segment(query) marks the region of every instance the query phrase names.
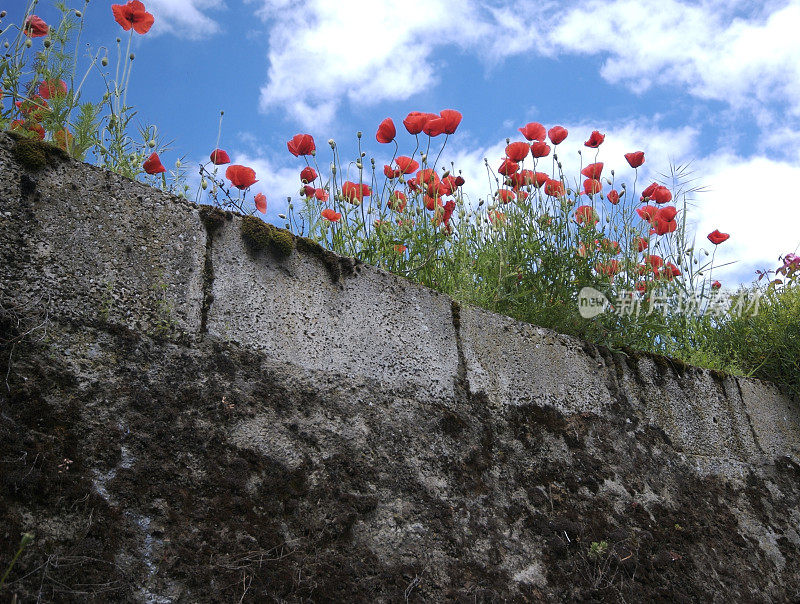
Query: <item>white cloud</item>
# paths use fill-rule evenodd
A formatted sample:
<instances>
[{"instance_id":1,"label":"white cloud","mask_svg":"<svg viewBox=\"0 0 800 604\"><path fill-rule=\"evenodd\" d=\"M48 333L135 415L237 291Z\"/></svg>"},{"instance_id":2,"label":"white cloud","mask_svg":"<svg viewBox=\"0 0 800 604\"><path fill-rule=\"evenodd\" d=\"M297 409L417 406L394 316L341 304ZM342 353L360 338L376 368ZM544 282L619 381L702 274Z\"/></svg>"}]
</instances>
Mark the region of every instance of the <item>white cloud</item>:
<instances>
[{"instance_id":1,"label":"white cloud","mask_svg":"<svg viewBox=\"0 0 800 604\"><path fill-rule=\"evenodd\" d=\"M153 14L155 18L153 29L153 34L169 33L182 37L192 39L197 39L217 33L220 29L220 25L206 14L212 9L225 8L224 0L148 0L147 10Z\"/></svg>"},{"instance_id":2,"label":"white cloud","mask_svg":"<svg viewBox=\"0 0 800 604\"><path fill-rule=\"evenodd\" d=\"M795 0L770 7L773 12L762 15L753 15L747 21L737 16L737 4L714 2L688 3L675 0L618 0L610 3L593 0L567 12L549 32L548 42L561 51L607 55L600 74L611 83L622 83L635 91L645 90L652 84L684 87L692 94L701 98L719 100L741 108L752 108L761 103L789 100L796 115L800 113L800 38L792 34L800 25L800 3Z\"/></svg>"},{"instance_id":3,"label":"white cloud","mask_svg":"<svg viewBox=\"0 0 800 604\"><path fill-rule=\"evenodd\" d=\"M268 81L261 91L261 109L283 108L304 127L321 126L332 120L341 101L347 98L355 105L402 99L434 85L441 79L432 54L437 45L455 45L465 49L492 33L469 2L457 3L447 0L408 0L400 4L393 2L364 2L360 0L344 0L334 3L324 0L308 0L290 3L280 0L266 0L257 13L271 24Z\"/></svg>"}]
</instances>

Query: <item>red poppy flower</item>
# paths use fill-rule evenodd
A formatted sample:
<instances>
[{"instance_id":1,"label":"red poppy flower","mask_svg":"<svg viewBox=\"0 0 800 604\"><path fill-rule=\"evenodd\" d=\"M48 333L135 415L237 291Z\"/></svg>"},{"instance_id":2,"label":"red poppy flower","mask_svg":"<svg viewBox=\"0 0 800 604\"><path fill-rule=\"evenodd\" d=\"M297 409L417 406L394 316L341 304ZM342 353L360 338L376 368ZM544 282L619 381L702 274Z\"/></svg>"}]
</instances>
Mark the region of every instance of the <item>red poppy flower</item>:
<instances>
[{"instance_id":1,"label":"red poppy flower","mask_svg":"<svg viewBox=\"0 0 800 604\"><path fill-rule=\"evenodd\" d=\"M428 169L424 169L419 171L416 176L417 183L421 185L433 185L439 182L439 177L435 170L430 168Z\"/></svg>"},{"instance_id":2,"label":"red poppy flower","mask_svg":"<svg viewBox=\"0 0 800 604\"><path fill-rule=\"evenodd\" d=\"M28 119L38 122L44 117L44 113L50 110L47 100L38 95L34 95L32 99L27 99L23 101L16 101L15 105L21 114Z\"/></svg>"},{"instance_id":3,"label":"red poppy flower","mask_svg":"<svg viewBox=\"0 0 800 604\"><path fill-rule=\"evenodd\" d=\"M730 235L728 234L722 233L718 230L715 230L707 236L710 242L715 245L718 245L725 241L729 239Z\"/></svg>"},{"instance_id":4,"label":"red poppy flower","mask_svg":"<svg viewBox=\"0 0 800 604\"><path fill-rule=\"evenodd\" d=\"M519 162L523 161L530 151L530 148L528 144L523 142L515 142L508 144L505 150L506 156L511 160L515 162Z\"/></svg>"},{"instance_id":5,"label":"red poppy flower","mask_svg":"<svg viewBox=\"0 0 800 604\"><path fill-rule=\"evenodd\" d=\"M265 214L267 209L267 202L266 197L263 193L259 193L255 195L254 200L256 209L263 214Z\"/></svg>"},{"instance_id":6,"label":"red poppy flower","mask_svg":"<svg viewBox=\"0 0 800 604\"><path fill-rule=\"evenodd\" d=\"M711 288L715 290L717 290L721 288L722 284L717 280L716 280L711 284Z\"/></svg>"},{"instance_id":7,"label":"red poppy flower","mask_svg":"<svg viewBox=\"0 0 800 604\"><path fill-rule=\"evenodd\" d=\"M456 110L446 109L440 112L441 118L445 121L444 128L444 133L449 135L454 134L458 126L462 120L462 114Z\"/></svg>"},{"instance_id":8,"label":"red poppy flower","mask_svg":"<svg viewBox=\"0 0 800 604\"><path fill-rule=\"evenodd\" d=\"M668 280L672 280L673 278L682 275L678 267L672 263L668 261L661 272L661 276Z\"/></svg>"},{"instance_id":9,"label":"red poppy flower","mask_svg":"<svg viewBox=\"0 0 800 604\"><path fill-rule=\"evenodd\" d=\"M581 174L587 178L594 179L600 179L604 165L601 161L597 163L593 163L588 165L581 170Z\"/></svg>"},{"instance_id":10,"label":"red poppy flower","mask_svg":"<svg viewBox=\"0 0 800 604\"><path fill-rule=\"evenodd\" d=\"M331 222L338 222L341 218L341 214L331 209L324 209L321 213L322 217Z\"/></svg>"},{"instance_id":11,"label":"red poppy flower","mask_svg":"<svg viewBox=\"0 0 800 604\"><path fill-rule=\"evenodd\" d=\"M644 163L644 152L640 151L635 152L627 153L624 156L627 161L632 168L637 168Z\"/></svg>"},{"instance_id":12,"label":"red poppy flower","mask_svg":"<svg viewBox=\"0 0 800 604\"><path fill-rule=\"evenodd\" d=\"M602 190L602 184L599 180L591 178L587 178L583 183L584 192L588 195L592 195L598 193Z\"/></svg>"},{"instance_id":13,"label":"red poppy flower","mask_svg":"<svg viewBox=\"0 0 800 604\"><path fill-rule=\"evenodd\" d=\"M503 161L498 169L499 173L505 176L508 176L518 171L520 166L515 162L507 158L503 160Z\"/></svg>"},{"instance_id":14,"label":"red poppy flower","mask_svg":"<svg viewBox=\"0 0 800 604\"><path fill-rule=\"evenodd\" d=\"M605 135L601 134L600 132L595 130L591 134L590 138L583 144L587 147L592 148L598 148L604 141Z\"/></svg>"},{"instance_id":15,"label":"red poppy flower","mask_svg":"<svg viewBox=\"0 0 800 604\"><path fill-rule=\"evenodd\" d=\"M394 246L394 250L399 254L404 254L407 249L408 248L404 245L400 244Z\"/></svg>"},{"instance_id":16,"label":"red poppy flower","mask_svg":"<svg viewBox=\"0 0 800 604\"><path fill-rule=\"evenodd\" d=\"M506 204L516 200L516 196L514 191L506 189L500 189L497 193L501 201Z\"/></svg>"},{"instance_id":17,"label":"red poppy flower","mask_svg":"<svg viewBox=\"0 0 800 604\"><path fill-rule=\"evenodd\" d=\"M308 198L309 198L315 195L316 190L313 186L309 185L305 185L300 191L301 194Z\"/></svg>"},{"instance_id":18,"label":"red poppy flower","mask_svg":"<svg viewBox=\"0 0 800 604\"><path fill-rule=\"evenodd\" d=\"M548 131L548 136L554 145L560 144L567 137L568 133L567 129L560 126L555 126Z\"/></svg>"},{"instance_id":19,"label":"red poppy flower","mask_svg":"<svg viewBox=\"0 0 800 604\"><path fill-rule=\"evenodd\" d=\"M583 205L576 208L575 220L578 225L586 223L595 224L599 221L599 216L593 207L588 205Z\"/></svg>"},{"instance_id":20,"label":"red poppy flower","mask_svg":"<svg viewBox=\"0 0 800 604\"><path fill-rule=\"evenodd\" d=\"M146 34L150 29L154 23L154 19L153 15L147 12L142 2L138 0L130 0L126 5L112 5L112 12L117 23L126 31L132 28L139 34Z\"/></svg>"},{"instance_id":21,"label":"red poppy flower","mask_svg":"<svg viewBox=\"0 0 800 604\"><path fill-rule=\"evenodd\" d=\"M664 186L657 186L650 196L653 201L658 204L662 204L667 203L672 200L672 195L670 191Z\"/></svg>"},{"instance_id":22,"label":"red poppy flower","mask_svg":"<svg viewBox=\"0 0 800 604\"><path fill-rule=\"evenodd\" d=\"M457 178L451 175L448 175L442 179L441 184L441 189L444 195L450 195L454 193L459 186Z\"/></svg>"},{"instance_id":23,"label":"red poppy flower","mask_svg":"<svg viewBox=\"0 0 800 604\"><path fill-rule=\"evenodd\" d=\"M646 264L654 269L660 268L664 263L663 258L657 255L649 255L646 259Z\"/></svg>"},{"instance_id":24,"label":"red poppy flower","mask_svg":"<svg viewBox=\"0 0 800 604\"><path fill-rule=\"evenodd\" d=\"M455 200L449 200L444 207L443 222L446 227L449 226L449 222L452 215L455 209L456 205Z\"/></svg>"},{"instance_id":25,"label":"red poppy flower","mask_svg":"<svg viewBox=\"0 0 800 604\"><path fill-rule=\"evenodd\" d=\"M221 149L215 149L210 155L211 162L215 165L221 165L230 163L230 159L228 153Z\"/></svg>"},{"instance_id":26,"label":"red poppy flower","mask_svg":"<svg viewBox=\"0 0 800 604\"><path fill-rule=\"evenodd\" d=\"M46 36L49 32L49 26L39 17L35 15L30 15L25 20L23 26L23 33L32 38Z\"/></svg>"},{"instance_id":27,"label":"red poppy flower","mask_svg":"<svg viewBox=\"0 0 800 604\"><path fill-rule=\"evenodd\" d=\"M55 132L54 137L54 141L58 147L63 150L67 151L71 148L74 138L72 134L68 129L62 129Z\"/></svg>"},{"instance_id":28,"label":"red poppy flower","mask_svg":"<svg viewBox=\"0 0 800 604\"><path fill-rule=\"evenodd\" d=\"M642 252L649 247L649 242L648 238L640 237L636 239L637 244L637 248L639 252Z\"/></svg>"},{"instance_id":29,"label":"red poppy flower","mask_svg":"<svg viewBox=\"0 0 800 604\"><path fill-rule=\"evenodd\" d=\"M662 220L666 222L674 220L677 214L677 210L674 206L670 206L657 209L655 217L659 220Z\"/></svg>"},{"instance_id":30,"label":"red poppy flower","mask_svg":"<svg viewBox=\"0 0 800 604\"><path fill-rule=\"evenodd\" d=\"M315 154L315 144L312 136L308 134L296 134L287 144L288 149L295 157Z\"/></svg>"},{"instance_id":31,"label":"red poppy flower","mask_svg":"<svg viewBox=\"0 0 800 604\"><path fill-rule=\"evenodd\" d=\"M636 210L640 217L644 220L650 222L654 219L656 214L659 209L654 206L645 206Z\"/></svg>"},{"instance_id":32,"label":"red poppy flower","mask_svg":"<svg viewBox=\"0 0 800 604\"><path fill-rule=\"evenodd\" d=\"M544 141L546 134L545 128L541 123L533 122L528 124L524 127L519 129L523 136L529 141L535 140L540 141Z\"/></svg>"},{"instance_id":33,"label":"red poppy flower","mask_svg":"<svg viewBox=\"0 0 800 604\"><path fill-rule=\"evenodd\" d=\"M391 210L398 212L403 212L406 206L407 202L407 197L405 193L401 191L393 191L389 198L388 205Z\"/></svg>"},{"instance_id":34,"label":"red poppy flower","mask_svg":"<svg viewBox=\"0 0 800 604\"><path fill-rule=\"evenodd\" d=\"M10 125L10 130L35 133L39 140L43 140L45 136L44 128L39 124L35 122L19 120L18 119L12 121Z\"/></svg>"},{"instance_id":35,"label":"red poppy flower","mask_svg":"<svg viewBox=\"0 0 800 604\"><path fill-rule=\"evenodd\" d=\"M391 118L386 118L379 125L376 135L376 140L380 143L390 143L396 138L396 128Z\"/></svg>"},{"instance_id":36,"label":"red poppy flower","mask_svg":"<svg viewBox=\"0 0 800 604\"><path fill-rule=\"evenodd\" d=\"M670 233L675 232L677 228L677 222L673 220L671 221L666 221L657 217L652 221L652 226L655 233L660 236Z\"/></svg>"},{"instance_id":37,"label":"red poppy flower","mask_svg":"<svg viewBox=\"0 0 800 604\"><path fill-rule=\"evenodd\" d=\"M423 132L431 137L435 137L445 133L446 121L442 118L437 116L427 120L423 126Z\"/></svg>"},{"instance_id":38,"label":"red poppy flower","mask_svg":"<svg viewBox=\"0 0 800 604\"><path fill-rule=\"evenodd\" d=\"M655 182L654 182L642 191L641 198L642 201L647 201L651 198L653 193L659 185Z\"/></svg>"},{"instance_id":39,"label":"red poppy flower","mask_svg":"<svg viewBox=\"0 0 800 604\"><path fill-rule=\"evenodd\" d=\"M428 195L424 195L424 205L429 211L433 211L437 206L442 207L442 203L441 198L437 197L432 197Z\"/></svg>"},{"instance_id":40,"label":"red poppy flower","mask_svg":"<svg viewBox=\"0 0 800 604\"><path fill-rule=\"evenodd\" d=\"M388 165L384 165L383 171L386 178L391 179L399 178L402 174L402 171L399 169L393 169Z\"/></svg>"},{"instance_id":41,"label":"red poppy flower","mask_svg":"<svg viewBox=\"0 0 800 604\"><path fill-rule=\"evenodd\" d=\"M144 171L148 174L155 174L167 172L165 168L162 164L157 153L153 152L150 156L144 163L143 166Z\"/></svg>"},{"instance_id":42,"label":"red poppy flower","mask_svg":"<svg viewBox=\"0 0 800 604\"><path fill-rule=\"evenodd\" d=\"M68 89L66 82L62 80L57 81L53 80L48 82L44 81L41 82L38 88L38 93L41 98L45 99L49 99L54 96L57 97L66 96Z\"/></svg>"},{"instance_id":43,"label":"red poppy flower","mask_svg":"<svg viewBox=\"0 0 800 604\"><path fill-rule=\"evenodd\" d=\"M318 200L322 202L326 202L329 198L329 194L325 189L321 188L316 188L314 192L314 197Z\"/></svg>"},{"instance_id":44,"label":"red poppy flower","mask_svg":"<svg viewBox=\"0 0 800 604\"><path fill-rule=\"evenodd\" d=\"M646 293L647 289L647 285L644 281L640 281L636 283L635 288L642 295Z\"/></svg>"},{"instance_id":45,"label":"red poppy flower","mask_svg":"<svg viewBox=\"0 0 800 604\"><path fill-rule=\"evenodd\" d=\"M345 181L342 186L342 194L345 200L352 204L356 205L362 201L363 197L371 195L370 187L366 184L358 184L350 181Z\"/></svg>"},{"instance_id":46,"label":"red poppy flower","mask_svg":"<svg viewBox=\"0 0 800 604\"><path fill-rule=\"evenodd\" d=\"M603 239L600 243L599 247L604 253L609 254L619 254L621 250L619 242L613 240L607 239Z\"/></svg>"},{"instance_id":47,"label":"red poppy flower","mask_svg":"<svg viewBox=\"0 0 800 604\"><path fill-rule=\"evenodd\" d=\"M505 224L507 221L505 213L495 210L491 210L488 214L489 221L493 224L500 223Z\"/></svg>"},{"instance_id":48,"label":"red poppy flower","mask_svg":"<svg viewBox=\"0 0 800 604\"><path fill-rule=\"evenodd\" d=\"M556 197L565 196L565 190L564 183L558 180L548 178L544 184L544 190L546 195Z\"/></svg>"},{"instance_id":49,"label":"red poppy flower","mask_svg":"<svg viewBox=\"0 0 800 604\"><path fill-rule=\"evenodd\" d=\"M598 273L608 275L606 276L612 277L617 274L620 270L620 264L618 260L612 260L606 264L598 263L595 268Z\"/></svg>"},{"instance_id":50,"label":"red poppy flower","mask_svg":"<svg viewBox=\"0 0 800 604\"><path fill-rule=\"evenodd\" d=\"M609 202L613 204L613 205L617 205L619 202L620 197L618 191L614 189L612 189L606 196Z\"/></svg>"},{"instance_id":51,"label":"red poppy flower","mask_svg":"<svg viewBox=\"0 0 800 604\"><path fill-rule=\"evenodd\" d=\"M251 168L240 165L231 165L226 170L225 176L231 181L232 185L241 190L247 189L256 182L258 182L255 177L256 176L255 171Z\"/></svg>"},{"instance_id":52,"label":"red poppy flower","mask_svg":"<svg viewBox=\"0 0 800 604\"><path fill-rule=\"evenodd\" d=\"M418 112L410 112L407 117L403 121L403 123L409 133L413 135L416 135L420 133L427 122L431 119L436 119L440 117L435 114Z\"/></svg>"},{"instance_id":53,"label":"red poppy flower","mask_svg":"<svg viewBox=\"0 0 800 604\"><path fill-rule=\"evenodd\" d=\"M548 156L551 150L550 146L544 142L536 142L531 145L531 153L534 158L540 158Z\"/></svg>"},{"instance_id":54,"label":"red poppy flower","mask_svg":"<svg viewBox=\"0 0 800 604\"><path fill-rule=\"evenodd\" d=\"M316 180L317 176L318 176L315 170L312 167L308 166L301 171L300 176L301 182L306 183L310 183Z\"/></svg>"},{"instance_id":55,"label":"red poppy flower","mask_svg":"<svg viewBox=\"0 0 800 604\"><path fill-rule=\"evenodd\" d=\"M539 188L546 184L550 179L548 174L543 172L537 172L533 175L535 179L533 185Z\"/></svg>"},{"instance_id":56,"label":"red poppy flower","mask_svg":"<svg viewBox=\"0 0 800 604\"><path fill-rule=\"evenodd\" d=\"M419 163L409 157L404 156L400 156L395 158L395 162L401 171L405 174L411 174L419 168Z\"/></svg>"},{"instance_id":57,"label":"red poppy flower","mask_svg":"<svg viewBox=\"0 0 800 604\"><path fill-rule=\"evenodd\" d=\"M456 177L455 178L455 183L456 187L460 187L464 185L465 183L465 179L460 175Z\"/></svg>"}]
</instances>

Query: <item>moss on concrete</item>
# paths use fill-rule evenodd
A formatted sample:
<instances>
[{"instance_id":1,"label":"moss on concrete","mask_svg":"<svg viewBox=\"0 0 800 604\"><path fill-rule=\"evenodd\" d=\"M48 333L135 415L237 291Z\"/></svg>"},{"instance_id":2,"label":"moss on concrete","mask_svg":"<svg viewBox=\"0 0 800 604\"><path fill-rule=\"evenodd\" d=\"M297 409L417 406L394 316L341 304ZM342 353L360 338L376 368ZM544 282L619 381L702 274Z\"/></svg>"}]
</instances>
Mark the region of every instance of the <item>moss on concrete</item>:
<instances>
[{"instance_id":1,"label":"moss on concrete","mask_svg":"<svg viewBox=\"0 0 800 604\"><path fill-rule=\"evenodd\" d=\"M288 230L280 229L253 216L247 216L242 219L241 228L241 232L243 237L249 246L254 250L259 251L268 249L278 256L283 257L289 256L294 248L294 237Z\"/></svg>"},{"instance_id":2,"label":"moss on concrete","mask_svg":"<svg viewBox=\"0 0 800 604\"><path fill-rule=\"evenodd\" d=\"M219 208L208 205L202 205L199 210L200 217L208 233L212 235L224 224L226 220L231 220L233 216L231 212L227 212Z\"/></svg>"},{"instance_id":3,"label":"moss on concrete","mask_svg":"<svg viewBox=\"0 0 800 604\"><path fill-rule=\"evenodd\" d=\"M15 141L12 151L15 160L27 169L33 171L39 170L58 159L63 160L68 159L68 154L63 150L47 142L29 138L15 132L9 132L9 134Z\"/></svg>"}]
</instances>

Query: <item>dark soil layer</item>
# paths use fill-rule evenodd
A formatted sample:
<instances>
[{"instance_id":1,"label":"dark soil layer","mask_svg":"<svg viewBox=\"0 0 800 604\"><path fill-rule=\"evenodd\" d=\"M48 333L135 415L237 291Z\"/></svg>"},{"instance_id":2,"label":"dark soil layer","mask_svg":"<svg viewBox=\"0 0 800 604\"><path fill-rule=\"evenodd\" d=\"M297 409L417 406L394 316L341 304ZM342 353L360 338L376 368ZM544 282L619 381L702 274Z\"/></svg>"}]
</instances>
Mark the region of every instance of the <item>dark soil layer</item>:
<instances>
[{"instance_id":1,"label":"dark soil layer","mask_svg":"<svg viewBox=\"0 0 800 604\"><path fill-rule=\"evenodd\" d=\"M538 406L507 406L493 410L463 383L455 385L456 400L433 401L422 392L385 390L379 381L364 382L329 374L315 375L253 352L209 339L180 342L147 337L110 325L49 324L45 338L20 337L25 323L7 316L0 324L0 573L7 568L24 531L36 534L10 574L0 600L55 602L146 601L158 602L489 601L764 602L791 601L800 591L800 469L786 458L764 468L743 467L741 482L699 476L659 430L641 424L624 399L612 419L589 414L567 415Z\"/></svg>"}]
</instances>

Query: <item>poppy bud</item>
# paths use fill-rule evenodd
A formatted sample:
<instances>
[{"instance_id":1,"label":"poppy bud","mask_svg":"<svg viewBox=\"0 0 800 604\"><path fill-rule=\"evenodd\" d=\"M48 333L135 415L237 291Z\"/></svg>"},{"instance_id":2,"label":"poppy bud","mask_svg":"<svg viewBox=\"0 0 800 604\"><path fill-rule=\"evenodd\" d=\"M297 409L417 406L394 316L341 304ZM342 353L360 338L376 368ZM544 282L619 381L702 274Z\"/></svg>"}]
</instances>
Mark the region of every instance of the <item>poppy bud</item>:
<instances>
[{"instance_id":1,"label":"poppy bud","mask_svg":"<svg viewBox=\"0 0 800 604\"><path fill-rule=\"evenodd\" d=\"M360 170L364 169L363 168L363 164L359 161L356 162L356 167Z\"/></svg>"},{"instance_id":2,"label":"poppy bud","mask_svg":"<svg viewBox=\"0 0 800 604\"><path fill-rule=\"evenodd\" d=\"M424 164L427 160L427 154L421 154L421 159Z\"/></svg>"},{"instance_id":3,"label":"poppy bud","mask_svg":"<svg viewBox=\"0 0 800 604\"><path fill-rule=\"evenodd\" d=\"M581 150L578 150L578 154L581 155L582 155L582 154Z\"/></svg>"},{"instance_id":4,"label":"poppy bud","mask_svg":"<svg viewBox=\"0 0 800 604\"><path fill-rule=\"evenodd\" d=\"M129 58L131 61L134 60L135 56L134 53L130 53Z\"/></svg>"},{"instance_id":5,"label":"poppy bud","mask_svg":"<svg viewBox=\"0 0 800 604\"><path fill-rule=\"evenodd\" d=\"M442 176L443 179L448 177L450 175L450 171L449 170L445 170Z\"/></svg>"},{"instance_id":6,"label":"poppy bud","mask_svg":"<svg viewBox=\"0 0 800 604\"><path fill-rule=\"evenodd\" d=\"M288 230L288 229L292 228L291 227L290 223L286 222L288 223L285 223L284 228Z\"/></svg>"},{"instance_id":7,"label":"poppy bud","mask_svg":"<svg viewBox=\"0 0 800 604\"><path fill-rule=\"evenodd\" d=\"M75 12L76 17L81 18L82 16L82 12L77 10Z\"/></svg>"},{"instance_id":8,"label":"poppy bud","mask_svg":"<svg viewBox=\"0 0 800 604\"><path fill-rule=\"evenodd\" d=\"M25 42L25 47L27 48L31 48L32 44L32 41L29 37Z\"/></svg>"},{"instance_id":9,"label":"poppy bud","mask_svg":"<svg viewBox=\"0 0 800 604\"><path fill-rule=\"evenodd\" d=\"M107 57L103 57L101 61L101 65L104 67L108 65L108 61Z\"/></svg>"},{"instance_id":10,"label":"poppy bud","mask_svg":"<svg viewBox=\"0 0 800 604\"><path fill-rule=\"evenodd\" d=\"M281 213L282 214L278 214L278 216L280 219L284 219L284 220L286 219L286 215Z\"/></svg>"},{"instance_id":11,"label":"poppy bud","mask_svg":"<svg viewBox=\"0 0 800 604\"><path fill-rule=\"evenodd\" d=\"M180 160L176 160L175 165L178 170L182 165L181 161Z\"/></svg>"},{"instance_id":12,"label":"poppy bud","mask_svg":"<svg viewBox=\"0 0 800 604\"><path fill-rule=\"evenodd\" d=\"M328 140L328 143L331 148L335 148L335 142L332 138Z\"/></svg>"},{"instance_id":13,"label":"poppy bud","mask_svg":"<svg viewBox=\"0 0 800 604\"><path fill-rule=\"evenodd\" d=\"M332 164L331 167L331 172L334 176L336 174L337 170L336 171L336 166Z\"/></svg>"},{"instance_id":14,"label":"poppy bud","mask_svg":"<svg viewBox=\"0 0 800 604\"><path fill-rule=\"evenodd\" d=\"M43 44L45 48L49 48L51 46L51 42L49 39L45 39L47 40L44 40Z\"/></svg>"},{"instance_id":15,"label":"poppy bud","mask_svg":"<svg viewBox=\"0 0 800 604\"><path fill-rule=\"evenodd\" d=\"M358 131L357 134L357 138L360 139L361 139L363 134L362 131Z\"/></svg>"},{"instance_id":16,"label":"poppy bud","mask_svg":"<svg viewBox=\"0 0 800 604\"><path fill-rule=\"evenodd\" d=\"M154 148L155 146L155 141L151 139L152 140L149 140L147 144L149 148Z\"/></svg>"},{"instance_id":17,"label":"poppy bud","mask_svg":"<svg viewBox=\"0 0 800 604\"><path fill-rule=\"evenodd\" d=\"M203 179L201 181L201 188L204 190L206 190L208 186L207 180Z\"/></svg>"},{"instance_id":18,"label":"poppy bud","mask_svg":"<svg viewBox=\"0 0 800 604\"><path fill-rule=\"evenodd\" d=\"M117 39L116 37L116 42L119 44L121 41L122 40L118 37Z\"/></svg>"},{"instance_id":19,"label":"poppy bud","mask_svg":"<svg viewBox=\"0 0 800 604\"><path fill-rule=\"evenodd\" d=\"M5 49L8 49L9 47L9 42L7 41L5 41L3 45Z\"/></svg>"},{"instance_id":20,"label":"poppy bud","mask_svg":"<svg viewBox=\"0 0 800 604\"><path fill-rule=\"evenodd\" d=\"M4 18L6 15L7 14L5 10L1 11L0 12L0 18Z\"/></svg>"},{"instance_id":21,"label":"poppy bud","mask_svg":"<svg viewBox=\"0 0 800 604\"><path fill-rule=\"evenodd\" d=\"M293 205L294 204L290 203L288 205L289 210L293 210Z\"/></svg>"}]
</instances>

